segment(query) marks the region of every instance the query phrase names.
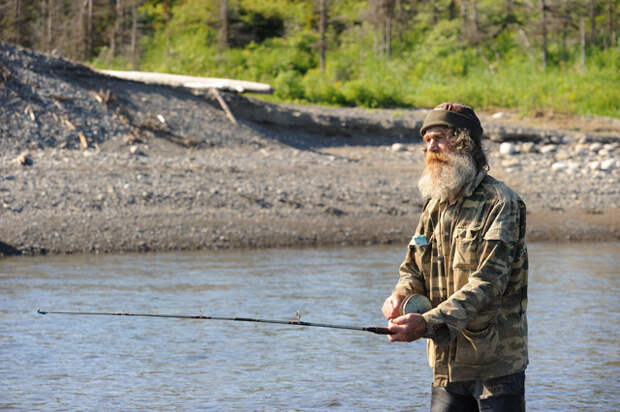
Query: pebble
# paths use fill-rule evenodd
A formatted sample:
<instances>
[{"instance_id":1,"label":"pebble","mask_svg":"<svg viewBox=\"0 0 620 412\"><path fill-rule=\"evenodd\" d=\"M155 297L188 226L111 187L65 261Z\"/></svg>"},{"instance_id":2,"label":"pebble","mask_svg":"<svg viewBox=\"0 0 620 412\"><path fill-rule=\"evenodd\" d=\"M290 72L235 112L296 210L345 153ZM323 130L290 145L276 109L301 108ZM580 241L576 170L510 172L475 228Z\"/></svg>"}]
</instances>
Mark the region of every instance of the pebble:
<instances>
[{"instance_id":1,"label":"pebble","mask_svg":"<svg viewBox=\"0 0 620 412\"><path fill-rule=\"evenodd\" d=\"M406 146L404 144L398 143L394 143L393 145L392 143L391 150L394 152L403 152L407 150Z\"/></svg>"},{"instance_id":2,"label":"pebble","mask_svg":"<svg viewBox=\"0 0 620 412\"><path fill-rule=\"evenodd\" d=\"M608 159L601 162L600 167L601 170L607 171L615 169L617 163L615 159Z\"/></svg>"},{"instance_id":3,"label":"pebble","mask_svg":"<svg viewBox=\"0 0 620 412\"><path fill-rule=\"evenodd\" d=\"M516 149L514 143L509 142L505 142L500 145L500 149L499 150L501 154L506 155L511 155L515 153Z\"/></svg>"},{"instance_id":4,"label":"pebble","mask_svg":"<svg viewBox=\"0 0 620 412\"><path fill-rule=\"evenodd\" d=\"M539 150L541 152L539 153L546 154L556 151L556 145L552 144L542 146Z\"/></svg>"},{"instance_id":5,"label":"pebble","mask_svg":"<svg viewBox=\"0 0 620 412\"><path fill-rule=\"evenodd\" d=\"M610 153L609 151L605 149L600 149L602 150L599 150L597 154L598 154L599 157L609 157Z\"/></svg>"},{"instance_id":6,"label":"pebble","mask_svg":"<svg viewBox=\"0 0 620 412\"><path fill-rule=\"evenodd\" d=\"M574 151L574 156L580 157L584 157L588 155L588 152L585 150L582 149Z\"/></svg>"},{"instance_id":7,"label":"pebble","mask_svg":"<svg viewBox=\"0 0 620 412\"><path fill-rule=\"evenodd\" d=\"M536 151L536 145L532 142L524 142L526 143L522 143L520 147L520 151L523 153L532 153Z\"/></svg>"},{"instance_id":8,"label":"pebble","mask_svg":"<svg viewBox=\"0 0 620 412\"><path fill-rule=\"evenodd\" d=\"M597 142L590 144L590 151L595 152L597 152L603 148L603 146L601 143Z\"/></svg>"},{"instance_id":9,"label":"pebble","mask_svg":"<svg viewBox=\"0 0 620 412\"><path fill-rule=\"evenodd\" d=\"M567 167L567 172L571 174L573 174L580 169L580 165L578 163L574 162L568 162Z\"/></svg>"},{"instance_id":10,"label":"pebble","mask_svg":"<svg viewBox=\"0 0 620 412\"><path fill-rule=\"evenodd\" d=\"M556 162L551 165L551 168L554 172L566 169L568 165L564 162Z\"/></svg>"}]
</instances>

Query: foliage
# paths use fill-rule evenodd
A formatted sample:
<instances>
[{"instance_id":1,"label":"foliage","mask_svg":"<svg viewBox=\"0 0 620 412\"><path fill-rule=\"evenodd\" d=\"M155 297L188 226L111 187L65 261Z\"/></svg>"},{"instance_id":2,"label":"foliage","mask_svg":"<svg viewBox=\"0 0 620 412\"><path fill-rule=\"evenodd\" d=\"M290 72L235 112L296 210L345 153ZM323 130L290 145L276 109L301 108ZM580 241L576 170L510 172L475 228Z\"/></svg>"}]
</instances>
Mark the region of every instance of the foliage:
<instances>
[{"instance_id":1,"label":"foliage","mask_svg":"<svg viewBox=\"0 0 620 412\"><path fill-rule=\"evenodd\" d=\"M515 107L524 112L543 109L564 112L620 117L620 53L617 24L620 2L546 1L544 20L540 2L439 0L432 2L389 0L325 0L328 10L326 62L325 72L319 70L319 0L138 0L119 3L101 0L84 0L95 8L93 29L87 29L85 11L69 4L60 14L55 28L59 45L41 29L46 21L45 9L34 0L0 0L0 38L44 49L57 47L74 58L88 58L94 66L234 78L271 83L275 89L274 100L371 107L421 106L430 108L443 100L461 100L478 108ZM22 16L7 14L18 3L27 6ZM89 41L68 41L74 36L95 36ZM128 44L136 41L138 35L139 47L129 49ZM581 22L587 31L582 39L580 30ZM84 44L90 44L91 50L84 50Z\"/></svg>"}]
</instances>

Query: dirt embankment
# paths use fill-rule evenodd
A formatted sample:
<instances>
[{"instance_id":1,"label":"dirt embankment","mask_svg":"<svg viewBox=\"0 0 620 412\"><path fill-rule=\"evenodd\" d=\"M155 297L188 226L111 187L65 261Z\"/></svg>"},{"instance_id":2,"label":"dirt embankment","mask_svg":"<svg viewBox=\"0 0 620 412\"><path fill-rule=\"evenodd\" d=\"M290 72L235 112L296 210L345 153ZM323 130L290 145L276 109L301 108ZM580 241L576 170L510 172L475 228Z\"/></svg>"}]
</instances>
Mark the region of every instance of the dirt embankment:
<instances>
[{"instance_id":1,"label":"dirt embankment","mask_svg":"<svg viewBox=\"0 0 620 412\"><path fill-rule=\"evenodd\" d=\"M417 134L425 109L373 110L283 105L279 106L223 92L223 96L239 123L233 126L212 94L195 95L188 89L148 85L101 76L82 66L0 43L0 235L0 254L18 254L184 250L246 247L310 246L340 244L406 243L411 235L423 202L415 185L424 164ZM545 114L533 119L521 119L509 112L500 115L482 114L492 174L517 190L528 204L529 240L620 240L620 197L618 157L620 138L619 119L575 117L565 118Z\"/></svg>"}]
</instances>

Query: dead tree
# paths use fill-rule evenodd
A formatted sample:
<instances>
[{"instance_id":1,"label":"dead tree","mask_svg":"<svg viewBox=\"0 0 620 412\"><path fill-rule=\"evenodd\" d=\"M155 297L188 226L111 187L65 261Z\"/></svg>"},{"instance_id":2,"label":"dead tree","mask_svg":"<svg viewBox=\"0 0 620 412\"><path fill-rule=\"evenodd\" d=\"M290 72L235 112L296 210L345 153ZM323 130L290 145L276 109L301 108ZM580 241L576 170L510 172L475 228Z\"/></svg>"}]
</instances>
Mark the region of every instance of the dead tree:
<instances>
[{"instance_id":1,"label":"dead tree","mask_svg":"<svg viewBox=\"0 0 620 412\"><path fill-rule=\"evenodd\" d=\"M320 71L325 73L325 68L326 64L325 60L326 56L326 47L327 49L326 41L327 19L327 11L326 0L319 0L319 33L320 37L319 44L319 55Z\"/></svg>"},{"instance_id":2,"label":"dead tree","mask_svg":"<svg viewBox=\"0 0 620 412\"><path fill-rule=\"evenodd\" d=\"M220 27L218 35L218 43L221 50L225 50L228 46L229 31L228 16L229 12L228 7L228 0L220 0Z\"/></svg>"},{"instance_id":3,"label":"dead tree","mask_svg":"<svg viewBox=\"0 0 620 412\"><path fill-rule=\"evenodd\" d=\"M547 40L548 42L547 35L547 18L546 14L547 8L544 0L540 0L541 18L542 42L542 62L543 70L546 70L547 60L548 49Z\"/></svg>"}]
</instances>

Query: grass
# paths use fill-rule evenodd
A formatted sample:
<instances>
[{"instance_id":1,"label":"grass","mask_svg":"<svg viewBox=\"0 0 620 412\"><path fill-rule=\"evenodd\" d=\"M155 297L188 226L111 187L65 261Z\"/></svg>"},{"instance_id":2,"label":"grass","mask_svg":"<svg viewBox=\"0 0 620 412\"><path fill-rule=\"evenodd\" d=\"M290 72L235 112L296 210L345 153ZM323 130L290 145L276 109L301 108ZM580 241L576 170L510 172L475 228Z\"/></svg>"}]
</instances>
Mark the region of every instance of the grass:
<instances>
[{"instance_id":1,"label":"grass","mask_svg":"<svg viewBox=\"0 0 620 412\"><path fill-rule=\"evenodd\" d=\"M576 56L560 62L551 61L546 71L526 56L507 55L495 62L493 71L472 51L432 50L425 55L419 50L400 52L387 62L365 51L363 45L346 47L328 53L326 73L320 73L312 46L316 39L307 33L300 33L293 37L272 39L258 45L252 44L243 49L230 49L221 53L204 41L199 42L193 37L176 36L174 46L166 51L163 40L149 44L141 63L141 70L181 73L201 76L224 77L270 83L275 89L274 96L257 96L274 103L299 103L338 106L359 106L368 108L433 107L443 101L462 101L481 111L499 107L516 109L523 114L541 110L569 114L620 117L620 49L614 48L603 51L592 51L588 56L586 68L583 72L576 62ZM126 62L117 61L107 63L112 66L126 66ZM106 66L100 58L94 62L99 66Z\"/></svg>"}]
</instances>

